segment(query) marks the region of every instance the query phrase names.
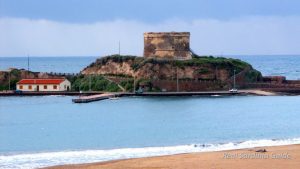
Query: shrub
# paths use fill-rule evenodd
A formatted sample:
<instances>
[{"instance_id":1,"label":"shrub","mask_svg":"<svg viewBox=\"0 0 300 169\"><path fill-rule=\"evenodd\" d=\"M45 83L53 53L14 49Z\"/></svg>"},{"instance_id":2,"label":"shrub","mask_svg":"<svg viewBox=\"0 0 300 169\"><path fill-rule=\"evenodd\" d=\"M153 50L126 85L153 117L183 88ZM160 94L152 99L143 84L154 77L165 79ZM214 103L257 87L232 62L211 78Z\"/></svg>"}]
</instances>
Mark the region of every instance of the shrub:
<instances>
[{"instance_id":1,"label":"shrub","mask_svg":"<svg viewBox=\"0 0 300 169\"><path fill-rule=\"evenodd\" d=\"M91 75L91 78L90 75L78 75L80 76L76 76L71 79L70 80L72 84L72 89L76 91L82 90L83 91L88 91L90 87L90 77L91 79L91 90L96 91L105 91L116 92L120 91L118 85L105 79L102 75Z\"/></svg>"}]
</instances>

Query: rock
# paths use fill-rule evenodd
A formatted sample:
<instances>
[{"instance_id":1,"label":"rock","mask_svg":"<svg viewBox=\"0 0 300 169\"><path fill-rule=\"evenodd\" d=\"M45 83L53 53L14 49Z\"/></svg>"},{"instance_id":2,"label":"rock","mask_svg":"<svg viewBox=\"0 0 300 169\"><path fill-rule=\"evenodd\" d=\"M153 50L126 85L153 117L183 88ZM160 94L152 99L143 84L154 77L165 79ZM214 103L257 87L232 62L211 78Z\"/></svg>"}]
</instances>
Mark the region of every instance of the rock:
<instances>
[{"instance_id":1,"label":"rock","mask_svg":"<svg viewBox=\"0 0 300 169\"><path fill-rule=\"evenodd\" d=\"M262 152L263 153L268 151L265 149L259 149L254 152Z\"/></svg>"}]
</instances>

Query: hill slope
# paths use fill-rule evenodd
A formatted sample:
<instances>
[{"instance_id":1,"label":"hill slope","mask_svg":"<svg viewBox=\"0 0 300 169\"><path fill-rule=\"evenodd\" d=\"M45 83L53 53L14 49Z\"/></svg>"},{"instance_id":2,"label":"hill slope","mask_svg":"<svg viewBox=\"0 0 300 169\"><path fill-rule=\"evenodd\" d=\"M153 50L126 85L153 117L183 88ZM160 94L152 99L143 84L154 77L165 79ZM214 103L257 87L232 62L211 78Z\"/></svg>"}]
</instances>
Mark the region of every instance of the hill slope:
<instances>
[{"instance_id":1,"label":"hill slope","mask_svg":"<svg viewBox=\"0 0 300 169\"><path fill-rule=\"evenodd\" d=\"M152 58L148 58L133 56L127 56L113 55L100 58L80 72L85 75L93 74L118 77L121 78L134 78L139 82L147 82L146 86L154 87L159 90L162 89L174 90L174 84L178 78L182 90L186 91L193 90L214 90L226 88L230 86L235 69L238 77L237 80L244 83L255 82L261 79L261 73L253 68L250 64L237 59L218 57L194 57L190 60L178 61L180 60L159 60ZM204 81L207 85L203 86Z\"/></svg>"}]
</instances>

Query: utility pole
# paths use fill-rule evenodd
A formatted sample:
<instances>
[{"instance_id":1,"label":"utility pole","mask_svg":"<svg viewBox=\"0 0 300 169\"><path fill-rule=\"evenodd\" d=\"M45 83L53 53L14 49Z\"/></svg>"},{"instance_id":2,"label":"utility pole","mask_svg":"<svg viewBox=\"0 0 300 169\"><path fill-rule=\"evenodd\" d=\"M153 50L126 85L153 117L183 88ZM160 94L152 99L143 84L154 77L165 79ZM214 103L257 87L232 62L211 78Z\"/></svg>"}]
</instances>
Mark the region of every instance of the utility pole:
<instances>
[{"instance_id":1,"label":"utility pole","mask_svg":"<svg viewBox=\"0 0 300 169\"><path fill-rule=\"evenodd\" d=\"M30 67L29 60L29 55L27 55L27 69L26 78L28 78L29 72L29 65Z\"/></svg>"},{"instance_id":2,"label":"utility pole","mask_svg":"<svg viewBox=\"0 0 300 169\"><path fill-rule=\"evenodd\" d=\"M27 69L29 73L30 67L29 58L29 54L27 58L27 63L28 69Z\"/></svg>"},{"instance_id":3,"label":"utility pole","mask_svg":"<svg viewBox=\"0 0 300 169\"><path fill-rule=\"evenodd\" d=\"M120 56L121 45L119 40L119 54Z\"/></svg>"},{"instance_id":4,"label":"utility pole","mask_svg":"<svg viewBox=\"0 0 300 169\"><path fill-rule=\"evenodd\" d=\"M81 83L82 79L81 78L79 79L78 90L81 95ZM80 77L81 74L80 72L78 77Z\"/></svg>"},{"instance_id":5,"label":"utility pole","mask_svg":"<svg viewBox=\"0 0 300 169\"><path fill-rule=\"evenodd\" d=\"M234 68L234 87L232 88L236 89L236 70Z\"/></svg>"},{"instance_id":6,"label":"utility pole","mask_svg":"<svg viewBox=\"0 0 300 169\"><path fill-rule=\"evenodd\" d=\"M9 71L9 87L8 85L10 91L11 89L11 71Z\"/></svg>"},{"instance_id":7,"label":"utility pole","mask_svg":"<svg viewBox=\"0 0 300 169\"><path fill-rule=\"evenodd\" d=\"M217 69L218 71L217 65L215 68L215 77L216 81L218 78Z\"/></svg>"},{"instance_id":8,"label":"utility pole","mask_svg":"<svg viewBox=\"0 0 300 169\"><path fill-rule=\"evenodd\" d=\"M136 83L135 74L134 77L134 87L133 91L135 94L136 90Z\"/></svg>"},{"instance_id":9,"label":"utility pole","mask_svg":"<svg viewBox=\"0 0 300 169\"><path fill-rule=\"evenodd\" d=\"M89 74L89 91L91 91L91 74Z\"/></svg>"},{"instance_id":10,"label":"utility pole","mask_svg":"<svg viewBox=\"0 0 300 169\"><path fill-rule=\"evenodd\" d=\"M179 85L178 72L178 67L176 67L176 82L177 92L179 92Z\"/></svg>"}]
</instances>

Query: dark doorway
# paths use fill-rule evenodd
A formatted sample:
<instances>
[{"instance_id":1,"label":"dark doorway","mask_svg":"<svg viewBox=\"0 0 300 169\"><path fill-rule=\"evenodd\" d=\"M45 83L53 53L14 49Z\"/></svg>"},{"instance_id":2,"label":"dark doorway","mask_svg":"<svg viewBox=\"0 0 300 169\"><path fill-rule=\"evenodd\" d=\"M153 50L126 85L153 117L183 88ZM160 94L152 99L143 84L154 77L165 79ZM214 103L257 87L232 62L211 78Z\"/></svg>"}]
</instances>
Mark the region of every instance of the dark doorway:
<instances>
[{"instance_id":1,"label":"dark doorway","mask_svg":"<svg viewBox=\"0 0 300 169\"><path fill-rule=\"evenodd\" d=\"M39 91L39 85L37 85L37 91Z\"/></svg>"}]
</instances>

